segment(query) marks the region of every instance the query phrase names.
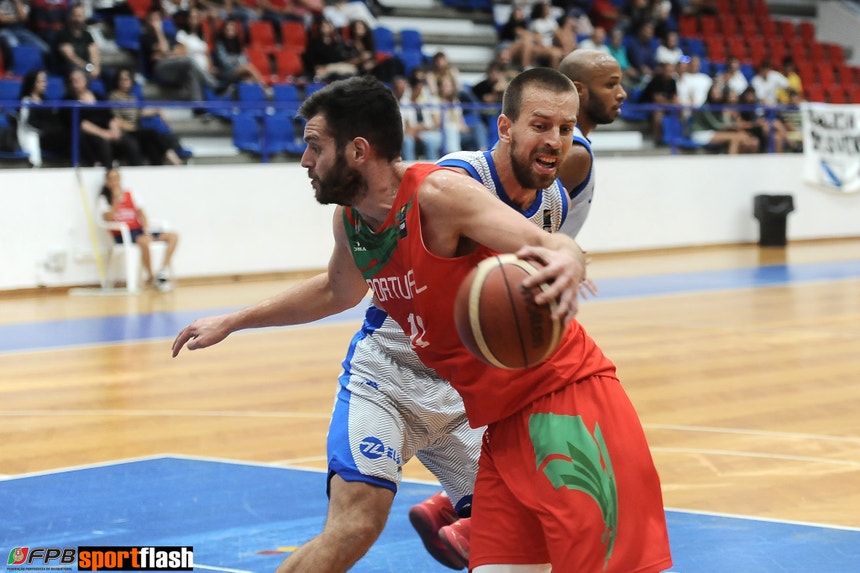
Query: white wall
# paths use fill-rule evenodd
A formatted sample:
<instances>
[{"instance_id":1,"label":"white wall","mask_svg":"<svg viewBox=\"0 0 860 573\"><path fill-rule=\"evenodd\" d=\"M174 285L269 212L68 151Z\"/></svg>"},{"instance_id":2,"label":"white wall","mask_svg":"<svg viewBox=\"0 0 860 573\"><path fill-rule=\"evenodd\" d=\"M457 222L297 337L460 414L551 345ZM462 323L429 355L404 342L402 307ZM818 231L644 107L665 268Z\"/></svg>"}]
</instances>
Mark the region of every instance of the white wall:
<instances>
[{"instance_id":1,"label":"white wall","mask_svg":"<svg viewBox=\"0 0 860 573\"><path fill-rule=\"evenodd\" d=\"M801 180L803 161L800 155L756 155L739 157L707 156L598 158L597 192L589 219L578 240L592 253L681 246L757 242L759 225L752 215L753 196L760 193L793 194L796 210L788 219L788 239L860 236L860 194L838 195L805 186ZM297 164L123 168L123 182L142 201L151 218L166 218L181 236L173 267L178 278L236 275L325 268L331 248L332 207L317 205L305 171ZM49 170L0 170L0 290L98 283L98 275L84 209L73 169ZM103 178L102 169L83 170L87 205L93 204ZM44 263L53 256L65 261L64 270L57 272L46 269Z\"/></svg>"},{"instance_id":2,"label":"white wall","mask_svg":"<svg viewBox=\"0 0 860 573\"><path fill-rule=\"evenodd\" d=\"M860 9L848 2L831 1L819 3L817 7L818 15L816 22L816 38L820 41L838 43L850 48L850 53L847 63L854 66L860 65L860 35L857 30L860 26Z\"/></svg>"}]
</instances>

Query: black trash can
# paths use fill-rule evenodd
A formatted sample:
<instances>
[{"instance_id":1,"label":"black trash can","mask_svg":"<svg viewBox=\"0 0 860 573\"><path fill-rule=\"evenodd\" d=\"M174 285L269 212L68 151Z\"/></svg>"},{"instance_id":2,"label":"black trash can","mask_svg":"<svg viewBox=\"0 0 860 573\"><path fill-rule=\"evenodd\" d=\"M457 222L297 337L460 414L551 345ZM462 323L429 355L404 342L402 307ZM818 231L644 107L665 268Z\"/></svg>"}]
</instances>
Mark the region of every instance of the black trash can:
<instances>
[{"instance_id":1,"label":"black trash can","mask_svg":"<svg viewBox=\"0 0 860 573\"><path fill-rule=\"evenodd\" d=\"M787 242L786 229L787 216L794 210L793 199L792 195L768 195L763 194L754 196L754 217L760 221L760 239L758 245L763 246L785 246Z\"/></svg>"}]
</instances>

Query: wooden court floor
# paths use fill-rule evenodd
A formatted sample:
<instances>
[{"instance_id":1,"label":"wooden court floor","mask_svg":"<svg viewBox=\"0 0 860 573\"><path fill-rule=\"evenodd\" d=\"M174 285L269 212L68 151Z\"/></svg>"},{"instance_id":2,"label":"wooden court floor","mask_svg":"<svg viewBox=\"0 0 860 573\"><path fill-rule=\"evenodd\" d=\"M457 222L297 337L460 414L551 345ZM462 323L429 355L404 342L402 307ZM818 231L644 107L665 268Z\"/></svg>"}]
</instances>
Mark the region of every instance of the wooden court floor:
<instances>
[{"instance_id":1,"label":"wooden court floor","mask_svg":"<svg viewBox=\"0 0 860 573\"><path fill-rule=\"evenodd\" d=\"M761 249L752 245L595 256L589 272L598 285L621 282L627 295L594 298L582 304L579 319L618 367L619 374L642 418L662 480L666 505L670 508L860 528L860 276L793 282L791 269L823 263L860 261L859 239L791 244L787 249ZM169 357L172 335L141 339L130 329L125 340L104 344L7 351L0 337L0 474L11 476L107 461L168 453L313 468L325 468L325 436L342 357L359 320L235 334L216 347ZM138 296L85 297L56 294L0 296L0 327L25 323L50 325L101 316L158 316L171 321L174 334L189 317L247 305L282 290L287 279L216 284L181 284L171 293L146 292ZM747 269L786 264L788 281L768 286L707 289L708 272ZM636 285L659 276L707 283L671 292L639 297ZM433 479L416 459L406 466L406 478Z\"/></svg>"}]
</instances>

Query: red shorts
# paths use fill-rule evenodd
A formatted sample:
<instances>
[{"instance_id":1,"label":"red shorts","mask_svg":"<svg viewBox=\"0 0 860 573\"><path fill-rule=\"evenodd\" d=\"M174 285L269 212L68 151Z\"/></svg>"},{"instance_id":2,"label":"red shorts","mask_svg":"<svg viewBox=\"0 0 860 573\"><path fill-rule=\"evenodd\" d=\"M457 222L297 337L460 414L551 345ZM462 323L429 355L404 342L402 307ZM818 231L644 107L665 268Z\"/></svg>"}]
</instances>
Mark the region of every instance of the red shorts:
<instances>
[{"instance_id":1,"label":"red shorts","mask_svg":"<svg viewBox=\"0 0 860 573\"><path fill-rule=\"evenodd\" d=\"M600 376L576 383L541 398L515 414L488 427L484 440L474 494L470 565L551 563L553 571L585 573L598 572L637 573L664 571L672 565L659 480L640 421L618 379Z\"/></svg>"}]
</instances>

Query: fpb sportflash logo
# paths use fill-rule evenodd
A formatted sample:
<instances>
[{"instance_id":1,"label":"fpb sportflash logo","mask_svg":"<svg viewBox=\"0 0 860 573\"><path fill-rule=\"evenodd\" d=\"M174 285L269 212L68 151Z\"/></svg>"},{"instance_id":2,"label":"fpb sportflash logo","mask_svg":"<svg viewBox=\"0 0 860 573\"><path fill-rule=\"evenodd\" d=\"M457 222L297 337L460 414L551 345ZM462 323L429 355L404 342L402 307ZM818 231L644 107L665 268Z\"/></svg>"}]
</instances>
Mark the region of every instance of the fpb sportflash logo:
<instances>
[{"instance_id":1,"label":"fpb sportflash logo","mask_svg":"<svg viewBox=\"0 0 860 573\"><path fill-rule=\"evenodd\" d=\"M193 546L112 546L108 547L80 546L76 548L15 547L10 551L7 563L8 571L64 569L69 571L74 567L81 571L193 571Z\"/></svg>"}]
</instances>

